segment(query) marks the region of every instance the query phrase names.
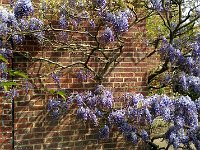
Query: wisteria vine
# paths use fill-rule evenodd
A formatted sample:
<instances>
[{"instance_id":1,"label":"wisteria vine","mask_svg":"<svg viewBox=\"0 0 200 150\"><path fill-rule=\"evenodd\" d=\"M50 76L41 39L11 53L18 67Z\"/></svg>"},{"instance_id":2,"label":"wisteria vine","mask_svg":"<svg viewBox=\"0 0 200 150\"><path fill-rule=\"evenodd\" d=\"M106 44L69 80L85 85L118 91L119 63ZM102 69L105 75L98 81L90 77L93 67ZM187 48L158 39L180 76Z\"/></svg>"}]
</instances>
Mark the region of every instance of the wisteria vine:
<instances>
[{"instance_id":1,"label":"wisteria vine","mask_svg":"<svg viewBox=\"0 0 200 150\"><path fill-rule=\"evenodd\" d=\"M140 139L149 144L153 148L158 148L158 146L154 145L152 141L153 137L152 137L148 130L141 128L141 125L146 126L153 126L154 123L158 118L163 120L167 124L169 125L169 129L162 136L162 138L166 139L169 145L173 145L174 149L178 149L182 144L185 149L191 149L191 143L193 143L197 149L200 148L198 144L200 140L197 129L199 128L198 123L198 114L200 110L200 99L194 100L193 102L189 96L183 96L171 98L166 95L156 95L145 97L141 94L132 94L128 93L123 96L124 105L120 109L114 108L113 103L114 103L114 99L111 92L101 85L98 85L93 92L89 91L84 93L75 93L69 96L70 97L66 100L54 98L49 100L48 105L48 109L52 115L53 119L57 119L69 111L70 106L75 105L77 106L77 118L85 122L91 122L94 126L99 127L99 139L108 139L109 135L113 128L117 128L123 135L127 141L137 144Z\"/></svg>"},{"instance_id":2,"label":"wisteria vine","mask_svg":"<svg viewBox=\"0 0 200 150\"><path fill-rule=\"evenodd\" d=\"M56 71L49 74L57 85L57 90L52 95L47 104L47 109L54 119L58 119L64 114L69 112L72 105L77 106L77 118L90 123L99 128L99 139L108 139L113 128L118 129L128 141L136 145L141 139L154 149L159 149L159 145L153 144L156 137L152 137L149 129L157 119L161 119L168 127L167 132L158 137L168 140L167 150L171 144L174 149L184 148L185 149L192 149L192 143L196 149L200 149L200 138L199 134L200 128L198 124L198 114L200 110L200 37L198 34L192 36L193 39L181 45L182 35L195 28L197 22L200 17L199 12L199 2L194 3L194 7L186 11L183 7L187 8L187 2L170 0L163 1L159 0L151 0L144 1L144 6L151 12L142 18L139 17L133 8L135 2L123 1L122 3L113 1L99 0L93 0L86 3L74 0L62 1L58 6L57 12L54 12L53 6L45 1L41 1L39 10L34 9L32 2L29 0L17 0L10 9L0 8L0 80L1 90L4 92L7 99L13 99L19 95L18 91L21 87L27 92L31 86L28 80L28 76L23 72L9 68L9 62L14 56L16 46L26 40L26 36L33 36L38 40L40 44L48 43L52 44L55 50L63 49L74 50L86 50L83 60L74 63L67 66L61 64L44 58L35 58L25 53L23 56L31 61L36 60L44 61L54 64L59 68ZM126 93L121 97L123 105L120 109L114 107L115 98L111 92L102 85L103 80L110 68L122 54L124 43L121 37L123 33L127 32L131 26L136 24L150 16L154 13L160 17L164 25L169 32L169 35L160 34L155 45L156 50L160 55L163 66L148 77L150 83L159 75L168 71L167 76L162 83L163 86L170 85L174 93L179 93L173 97L169 97L165 94L161 95L144 96L141 94L136 94ZM80 93L76 92L67 95L61 87L60 78L63 70L80 65L83 67L77 72L77 78L83 82L88 80L88 78L93 78L97 84L95 90ZM87 45L77 42L74 46L70 41L69 33L77 33L82 34L94 40L96 45ZM97 71L92 68L89 63L95 53L101 54L103 67ZM9 76L20 76L25 84L18 85L16 82L9 82ZM47 18L54 13L60 17L57 23L58 27L53 25ZM54 32L60 35L58 40L48 38L47 32ZM174 7L178 8L178 16L174 18L175 14ZM107 46L113 42L116 46L107 48ZM35 12L43 14L39 17L34 15ZM110 51L109 55L104 51ZM86 27L82 26L86 24Z\"/></svg>"}]
</instances>

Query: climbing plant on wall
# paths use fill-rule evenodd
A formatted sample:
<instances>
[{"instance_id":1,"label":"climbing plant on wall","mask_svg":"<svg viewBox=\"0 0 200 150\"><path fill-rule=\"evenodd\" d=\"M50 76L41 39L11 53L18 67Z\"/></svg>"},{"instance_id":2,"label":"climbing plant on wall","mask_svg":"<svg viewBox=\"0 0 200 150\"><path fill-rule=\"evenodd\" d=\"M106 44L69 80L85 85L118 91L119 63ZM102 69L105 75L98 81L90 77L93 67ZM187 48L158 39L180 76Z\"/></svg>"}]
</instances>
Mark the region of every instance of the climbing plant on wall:
<instances>
[{"instance_id":1,"label":"climbing plant on wall","mask_svg":"<svg viewBox=\"0 0 200 150\"><path fill-rule=\"evenodd\" d=\"M199 143L200 139L199 135L198 114L200 110L199 100L200 92L200 44L198 31L200 14L199 13L199 1L167 0L146 0L141 2L128 0L122 0L118 1L112 0L108 1L104 0L87 0L47 1L43 0L39 4L33 3L29 0L18 0L14 2L12 0L9 8L0 8L0 45L1 91L5 94L5 98L12 99L19 95L19 90L24 90L28 92L28 88L31 88L31 76L22 71L9 67L16 54L22 56L30 61L43 61L56 66L55 70L43 76L50 76L55 82L57 87L55 90L49 89L44 89L52 95L48 102L48 110L54 119L59 119L59 117L68 112L71 105L76 104L77 108L77 117L85 122L91 123L99 128L99 138L104 139L108 138L111 131L114 126L122 133L127 140L135 144L141 139L152 149L163 149L154 143L155 138L165 138L169 144L164 149L169 149L170 144L176 149L180 148L187 149L192 149L192 145L200 149ZM148 44L153 44L155 49L145 57L150 57L155 53L159 53L161 60L161 65L152 72L148 77L148 83L151 88L158 90L165 87L171 88L174 95L170 97L164 94L160 95L157 94L145 97L141 94L124 93L122 97L123 105L120 109L114 108L114 98L111 92L104 87L103 81L107 74L115 64L123 52L124 43L123 34L129 31L129 29L140 22L149 19L148 27L149 33L155 33ZM17 51L16 47L21 44L30 36L35 38L42 45L50 44L55 51L63 50L68 51L82 51L82 58L66 66L60 62L56 62L42 57L34 57L27 51ZM60 77L66 69L76 67L80 68L76 76L80 81L84 81L90 78L96 83L96 87L91 91L67 93L60 85ZM151 128L158 118L168 125L168 129L165 134L153 137L147 127ZM99 58L97 62L102 65L96 71L89 61L97 57ZM85 42L81 39L77 38L76 34L81 34L93 42ZM152 23L153 17L158 18L158 27ZM13 80L14 77L19 77L20 82ZM153 30L159 27L158 31ZM143 124L145 128L141 128ZM144 12L141 16L141 11Z\"/></svg>"}]
</instances>

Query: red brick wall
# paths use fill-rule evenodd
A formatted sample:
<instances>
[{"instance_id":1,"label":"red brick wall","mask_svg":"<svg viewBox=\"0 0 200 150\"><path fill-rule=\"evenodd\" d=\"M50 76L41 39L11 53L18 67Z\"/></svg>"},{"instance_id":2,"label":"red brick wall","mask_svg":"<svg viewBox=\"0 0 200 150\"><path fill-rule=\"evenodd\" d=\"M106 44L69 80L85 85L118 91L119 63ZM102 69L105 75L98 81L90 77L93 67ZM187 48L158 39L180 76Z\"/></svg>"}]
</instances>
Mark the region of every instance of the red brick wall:
<instances>
[{"instance_id":1,"label":"red brick wall","mask_svg":"<svg viewBox=\"0 0 200 150\"><path fill-rule=\"evenodd\" d=\"M17 68L26 72L31 76L36 76L33 79L34 90L29 91L28 95L22 92L19 97L15 99L15 150L38 150L43 149L47 150L52 149L68 149L72 150L87 149L132 149L136 147L127 142L125 142L121 134L116 131L112 133L109 140L101 141L98 140L98 129L88 124L84 124L83 122L76 120L76 109L74 108L67 114L60 119L56 121L51 118L47 111L47 103L49 96L40 88L56 88L55 84L49 76L41 79L36 79L39 75L51 73L55 66L42 62L33 62L27 61L23 58L18 56L13 61L14 68ZM147 95L147 77L150 64L148 59L143 59L150 50L147 47L144 41L145 37L145 21L131 28L128 33L124 34L123 36L125 43L122 56L119 58L119 62L106 77L103 83L103 85L112 91L115 97L115 106L119 108L121 104L117 99L126 92L139 92ZM43 57L55 61L60 62L65 65L72 62L79 57L78 53L60 51L58 52L53 51L51 46L42 46L31 39L29 39L22 45L18 47L18 50L30 52L34 57ZM2 118L0 125L0 149L11 150L11 102L0 98L0 118ZM80 91L90 89L94 87L94 83L88 82L79 83L76 77L75 72L77 68L68 69L61 79L61 87L74 91L78 90ZM94 65L97 65L93 59Z\"/></svg>"},{"instance_id":2,"label":"red brick wall","mask_svg":"<svg viewBox=\"0 0 200 150\"><path fill-rule=\"evenodd\" d=\"M11 149L11 143L12 131L11 110L11 106L10 102L6 102L8 101L2 99L2 96L0 99L0 119L1 117L0 126L0 148L3 149L7 149L7 150Z\"/></svg>"}]
</instances>

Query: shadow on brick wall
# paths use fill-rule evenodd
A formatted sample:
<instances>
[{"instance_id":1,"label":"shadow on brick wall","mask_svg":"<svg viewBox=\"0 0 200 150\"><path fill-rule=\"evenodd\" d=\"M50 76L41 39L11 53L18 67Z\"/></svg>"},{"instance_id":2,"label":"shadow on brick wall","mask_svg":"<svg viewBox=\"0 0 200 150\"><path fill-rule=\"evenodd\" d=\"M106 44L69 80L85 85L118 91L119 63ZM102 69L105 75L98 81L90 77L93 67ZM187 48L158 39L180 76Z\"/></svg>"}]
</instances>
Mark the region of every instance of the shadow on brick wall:
<instances>
[{"instance_id":1,"label":"shadow on brick wall","mask_svg":"<svg viewBox=\"0 0 200 150\"><path fill-rule=\"evenodd\" d=\"M68 113L57 120L51 118L51 117L47 110L47 102L50 97L49 93L44 91L48 89L56 89L56 84L51 77L51 72L56 71L57 66L56 62L60 62L65 66L82 58L81 52L67 52L63 49L56 51L49 45L40 46L35 40L34 38L27 37L27 40L22 45L17 47L18 53L14 53L15 57L13 64L14 68L22 71L28 74L31 78L31 83L34 88L27 93L21 92L19 97L15 100L15 146L16 150L54 150L60 149L63 150L67 149L74 150L85 150L92 149L90 150L109 149L142 149L141 146L133 146L131 143L125 142L121 134L116 131L110 135L110 139L102 141L98 140L98 129L90 124L86 124L76 119L76 108L72 108ZM141 51L146 48L140 45L139 41L132 42L132 34L130 34L125 44L127 45L124 49L124 53L109 70L103 84L107 87L112 88L115 95L120 96L125 92L140 92L147 93L146 81L147 75L147 61L141 62L139 60L144 57L145 52ZM76 73L80 69L80 65L75 68L66 69L63 73L61 79L61 87L70 91L82 91L92 89L95 84L91 81L80 83L76 77ZM95 71L99 71L100 67L97 60L92 58L91 63ZM51 63L36 58L46 58L51 61L56 63ZM137 45L142 50L139 52L138 48L133 48ZM144 145L142 142L138 145ZM38 61L33 61L33 59Z\"/></svg>"},{"instance_id":2,"label":"shadow on brick wall","mask_svg":"<svg viewBox=\"0 0 200 150\"><path fill-rule=\"evenodd\" d=\"M98 129L91 124L84 123L84 122L76 119L76 108L72 108L67 114L65 114L58 119L52 118L48 112L46 106L46 101L44 96L33 96L28 100L27 98L23 99L22 98L16 99L16 104L19 106L16 106L15 119L15 136L16 140L15 147L16 150L59 150L57 149L66 150L98 150L102 149L109 150L125 150L129 149L134 150L134 149L141 150L148 150L144 147L144 143L139 143L139 145L135 146L130 143L126 142L121 134L115 129L111 132L109 140L99 140L98 133ZM40 103L42 105L37 105Z\"/></svg>"}]
</instances>

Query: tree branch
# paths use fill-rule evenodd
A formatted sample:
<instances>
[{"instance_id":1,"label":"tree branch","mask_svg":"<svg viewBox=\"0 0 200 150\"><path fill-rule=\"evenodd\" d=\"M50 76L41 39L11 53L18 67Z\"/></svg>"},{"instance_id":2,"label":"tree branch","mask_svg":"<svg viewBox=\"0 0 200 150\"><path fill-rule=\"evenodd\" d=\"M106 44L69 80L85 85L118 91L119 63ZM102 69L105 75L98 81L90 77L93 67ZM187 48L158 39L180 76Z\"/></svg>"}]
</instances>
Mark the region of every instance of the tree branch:
<instances>
[{"instance_id":1,"label":"tree branch","mask_svg":"<svg viewBox=\"0 0 200 150\"><path fill-rule=\"evenodd\" d=\"M168 65L168 61L164 61L166 62L162 65L161 69L158 70L148 76L148 84L150 84L155 77L160 74L164 72L169 69Z\"/></svg>"}]
</instances>

